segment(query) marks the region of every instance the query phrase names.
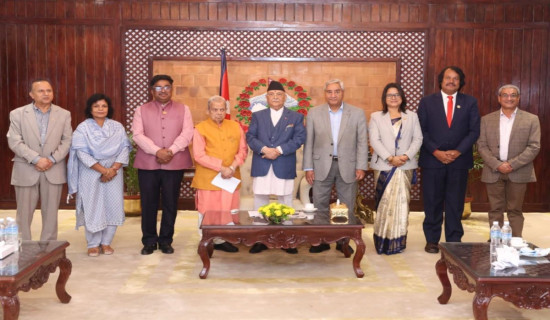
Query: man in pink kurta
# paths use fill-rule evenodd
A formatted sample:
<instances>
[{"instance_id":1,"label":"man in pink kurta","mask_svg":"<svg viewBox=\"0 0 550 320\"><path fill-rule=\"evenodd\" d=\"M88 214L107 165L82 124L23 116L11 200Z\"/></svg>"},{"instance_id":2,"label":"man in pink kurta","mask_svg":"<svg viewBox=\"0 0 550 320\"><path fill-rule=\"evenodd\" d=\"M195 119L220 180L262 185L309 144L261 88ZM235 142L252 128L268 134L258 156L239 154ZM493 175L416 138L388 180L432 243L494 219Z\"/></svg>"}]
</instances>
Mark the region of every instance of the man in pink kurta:
<instances>
[{"instance_id":1,"label":"man in pink kurta","mask_svg":"<svg viewBox=\"0 0 550 320\"><path fill-rule=\"evenodd\" d=\"M196 126L193 139L193 152L196 168L195 175L191 186L197 190L196 199L196 204L199 215L199 224L233 224L230 210L239 208L239 187L232 193L215 186L211 182L213 178L219 174L225 179L233 177L240 179L240 172L239 167L245 161L248 151L244 132L236 121L225 120L226 110L226 100L220 96L212 96L208 102L208 112L209 118ZM238 248L220 239L214 239L214 249L230 252L237 252ZM207 217L203 216L208 212Z\"/></svg>"},{"instance_id":2,"label":"man in pink kurta","mask_svg":"<svg viewBox=\"0 0 550 320\"><path fill-rule=\"evenodd\" d=\"M154 100L139 107L135 111L133 119L133 138L138 147L134 165L138 170L142 210L142 242L144 246L141 251L142 255L152 254L158 247L164 254L172 254L174 250L171 245L173 241L174 228L177 212L177 206L184 169L192 167L192 161L188 147L193 135L193 123L189 107L171 100L173 79L167 75L155 75L150 82L150 88ZM157 234L157 218L159 201L162 196L162 216L160 229Z\"/></svg>"}]
</instances>

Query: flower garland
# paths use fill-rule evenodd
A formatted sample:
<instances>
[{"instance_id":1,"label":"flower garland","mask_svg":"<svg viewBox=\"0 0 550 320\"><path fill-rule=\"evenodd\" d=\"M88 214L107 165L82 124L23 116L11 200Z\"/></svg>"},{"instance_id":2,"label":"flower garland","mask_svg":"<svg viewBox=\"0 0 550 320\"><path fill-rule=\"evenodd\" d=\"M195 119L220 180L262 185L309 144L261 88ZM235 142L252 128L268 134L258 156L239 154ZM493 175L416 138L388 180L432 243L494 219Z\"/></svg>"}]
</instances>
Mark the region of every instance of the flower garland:
<instances>
[{"instance_id":1,"label":"flower garland","mask_svg":"<svg viewBox=\"0 0 550 320\"><path fill-rule=\"evenodd\" d=\"M260 87L267 87L267 80L262 78L257 81L253 81L249 85L245 87L237 98L238 104L234 106L238 111L236 116L244 130L247 131L249 125L251 120L252 112L250 109L251 104L249 100L254 92L260 89ZM298 86L294 81L289 81L283 77L278 80L285 88L285 89L292 90L297 99L298 105L288 108L289 109L307 116L309 110L311 106L310 100L311 100L306 91L302 86Z\"/></svg>"}]
</instances>

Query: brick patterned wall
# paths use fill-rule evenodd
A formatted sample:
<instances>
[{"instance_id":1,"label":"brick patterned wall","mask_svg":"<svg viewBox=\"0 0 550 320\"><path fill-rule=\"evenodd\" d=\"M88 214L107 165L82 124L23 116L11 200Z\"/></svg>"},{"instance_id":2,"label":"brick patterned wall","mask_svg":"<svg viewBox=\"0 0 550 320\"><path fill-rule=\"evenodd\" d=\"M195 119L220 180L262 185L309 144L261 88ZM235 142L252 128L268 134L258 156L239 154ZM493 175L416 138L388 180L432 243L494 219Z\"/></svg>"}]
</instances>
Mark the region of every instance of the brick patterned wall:
<instances>
[{"instance_id":1,"label":"brick patterned wall","mask_svg":"<svg viewBox=\"0 0 550 320\"><path fill-rule=\"evenodd\" d=\"M324 82L334 77L344 81L345 89L345 101L365 110L368 119L371 113L381 109L380 96L385 85L396 80L397 62L282 62L260 61L228 61L228 69L232 118L235 118L237 99L240 92L249 84L262 78L276 80L283 78L294 81L305 89L311 98L311 105L315 106L325 102L323 90ZM153 74L170 74L174 79L173 99L186 104L190 107L195 124L207 118L206 109L208 97L219 94L220 61L158 60L153 62ZM263 87L254 94L263 94L267 88ZM287 92L292 96L293 92Z\"/></svg>"}]
</instances>

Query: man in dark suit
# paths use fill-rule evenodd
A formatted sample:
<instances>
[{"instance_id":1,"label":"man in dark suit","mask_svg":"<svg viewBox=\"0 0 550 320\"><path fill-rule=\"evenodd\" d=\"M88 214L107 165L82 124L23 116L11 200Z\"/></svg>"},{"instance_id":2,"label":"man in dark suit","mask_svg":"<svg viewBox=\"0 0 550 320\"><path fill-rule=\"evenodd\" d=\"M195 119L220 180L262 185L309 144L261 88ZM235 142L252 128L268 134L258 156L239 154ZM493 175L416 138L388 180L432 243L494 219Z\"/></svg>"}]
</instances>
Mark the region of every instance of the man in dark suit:
<instances>
[{"instance_id":1,"label":"man in dark suit","mask_svg":"<svg viewBox=\"0 0 550 320\"><path fill-rule=\"evenodd\" d=\"M477 143L479 152L484 161L484 165L481 180L486 183L487 193L490 205L489 218L490 225L497 220L502 227L504 218L504 211L507 211L507 215L514 237L521 237L524 221L522 210L524 196L528 182L536 182L533 161L540 151L540 140L541 132L539 118L535 115L519 109L520 95L520 90L517 86L509 84L501 87L498 92L498 100L502 108L481 118L481 133Z\"/></svg>"},{"instance_id":2,"label":"man in dark suit","mask_svg":"<svg viewBox=\"0 0 550 320\"><path fill-rule=\"evenodd\" d=\"M57 239L58 229L58 209L63 185L66 181L66 167L65 158L69 151L72 137L71 116L70 112L53 104L54 94L50 81L40 79L32 82L29 95L33 99L33 103L18 108L10 112L10 126L7 135L9 147L14 153L11 183L15 187L17 207L17 222L21 231L23 240L31 240L31 227L34 211L40 197L42 221L41 241Z\"/></svg>"},{"instance_id":3,"label":"man in dark suit","mask_svg":"<svg viewBox=\"0 0 550 320\"><path fill-rule=\"evenodd\" d=\"M285 108L286 93L282 84L273 80L268 87L266 96L269 108L253 113L249 129L246 135L247 142L253 153L251 172L253 179L254 205L255 210L268 203L270 194L277 195L279 202L292 207L292 201L294 189L294 179L296 175L296 150L302 146L306 138L303 115ZM264 244L258 243L251 248L250 253L257 253L267 248ZM288 249L288 253L297 253L297 249Z\"/></svg>"},{"instance_id":4,"label":"man in dark suit","mask_svg":"<svg viewBox=\"0 0 550 320\"><path fill-rule=\"evenodd\" d=\"M445 237L447 242L460 242L464 232L461 221L468 176L468 171L473 165L473 146L480 134L480 117L477 104L477 100L473 97L459 92L465 84L465 75L460 68L453 66L444 68L438 76L438 80L441 91L428 96L421 99L418 111L418 115L423 135L423 143L420 152L419 165L422 169L422 187L425 217L423 224L423 229L427 243L424 250L429 253L439 253L438 245L441 235L443 220L443 212L445 212Z\"/></svg>"}]
</instances>

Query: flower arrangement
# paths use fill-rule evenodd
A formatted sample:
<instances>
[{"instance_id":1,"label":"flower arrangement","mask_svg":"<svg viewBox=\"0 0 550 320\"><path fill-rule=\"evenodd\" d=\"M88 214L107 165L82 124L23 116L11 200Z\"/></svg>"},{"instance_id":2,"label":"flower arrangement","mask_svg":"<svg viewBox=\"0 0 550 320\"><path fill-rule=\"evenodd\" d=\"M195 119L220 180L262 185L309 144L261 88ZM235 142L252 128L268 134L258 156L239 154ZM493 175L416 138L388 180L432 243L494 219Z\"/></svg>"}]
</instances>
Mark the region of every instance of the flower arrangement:
<instances>
[{"instance_id":1,"label":"flower arrangement","mask_svg":"<svg viewBox=\"0 0 550 320\"><path fill-rule=\"evenodd\" d=\"M265 219L275 224L280 224L284 221L288 219L288 216L295 214L295 209L286 205L281 204L274 202L276 203L271 203L263 206L259 208L259 212L262 214Z\"/></svg>"}]
</instances>

